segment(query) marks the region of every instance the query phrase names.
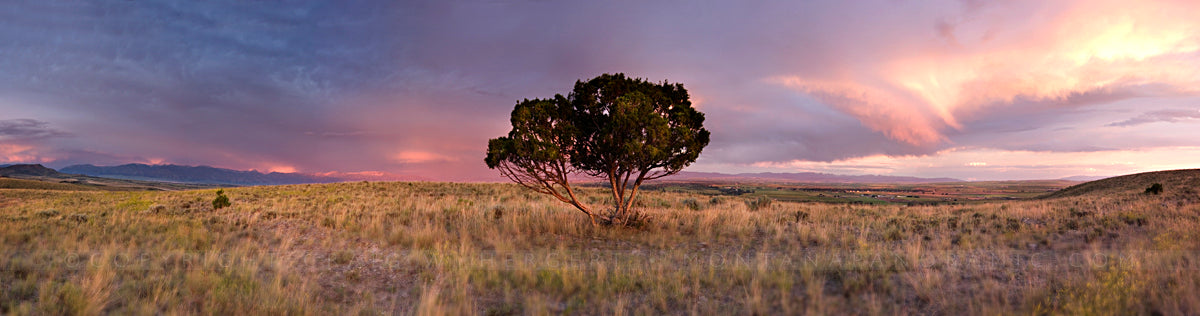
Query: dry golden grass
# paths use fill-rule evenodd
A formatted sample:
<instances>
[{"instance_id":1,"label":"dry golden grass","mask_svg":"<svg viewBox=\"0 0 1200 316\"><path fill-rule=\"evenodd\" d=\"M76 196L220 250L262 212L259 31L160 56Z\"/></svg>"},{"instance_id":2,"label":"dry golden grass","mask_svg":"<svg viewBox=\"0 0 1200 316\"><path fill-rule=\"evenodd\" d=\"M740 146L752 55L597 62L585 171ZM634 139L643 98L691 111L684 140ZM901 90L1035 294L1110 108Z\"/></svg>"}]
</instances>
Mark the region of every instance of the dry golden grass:
<instances>
[{"instance_id":1,"label":"dry golden grass","mask_svg":"<svg viewBox=\"0 0 1200 316\"><path fill-rule=\"evenodd\" d=\"M98 190L96 189L82 185L66 183L60 183L45 181L41 181L25 179L17 179L0 177L0 189L24 189L47 190L62 190L75 191Z\"/></svg>"},{"instance_id":2,"label":"dry golden grass","mask_svg":"<svg viewBox=\"0 0 1200 316\"><path fill-rule=\"evenodd\" d=\"M910 207L750 202L750 197L724 197L648 192L638 200L652 221L637 228L593 227L569 205L505 184L387 183L346 183L225 189L233 206L213 211L214 190L167 192L129 192L0 190L0 312L7 314L490 314L997 314L1028 313L1073 314L1200 314L1200 199L1179 200L1179 195L1148 196L1136 193L971 205ZM603 202L606 195L601 191L585 190L591 201Z\"/></svg>"}]
</instances>

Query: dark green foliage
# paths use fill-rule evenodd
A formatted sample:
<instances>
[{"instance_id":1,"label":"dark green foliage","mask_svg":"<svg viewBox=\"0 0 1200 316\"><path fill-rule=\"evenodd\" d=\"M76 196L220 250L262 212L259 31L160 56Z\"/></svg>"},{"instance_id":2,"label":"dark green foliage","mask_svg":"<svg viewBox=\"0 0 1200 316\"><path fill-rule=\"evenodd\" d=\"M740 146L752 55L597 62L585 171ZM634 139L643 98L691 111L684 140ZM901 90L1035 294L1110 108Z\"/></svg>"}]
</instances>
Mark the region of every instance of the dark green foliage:
<instances>
[{"instance_id":1,"label":"dark green foliage","mask_svg":"<svg viewBox=\"0 0 1200 316\"><path fill-rule=\"evenodd\" d=\"M637 191L643 181L656 179L677 173L697 159L702 149L708 144L710 135L703 127L704 115L691 106L688 93L681 84L657 83L626 77L622 74L605 74L587 81L578 81L569 96L558 95L548 99L527 99L517 103L511 115L512 130L505 136L489 140L486 162L489 168L498 169L511 180L537 192L548 194L574 206L593 218L597 216L610 223L628 223ZM613 192L612 209L605 213L594 212L577 198L568 177L579 173L608 180Z\"/></svg>"},{"instance_id":2,"label":"dark green foliage","mask_svg":"<svg viewBox=\"0 0 1200 316\"><path fill-rule=\"evenodd\" d=\"M702 127L704 115L691 107L688 93L681 84L672 84L665 82L657 84L639 79L626 78L623 74L610 75L605 74L586 82L577 82L571 96L573 121L579 130L578 144L572 151L574 165L592 176L610 176L661 168L663 174L674 174L696 160L704 146L709 143L709 132Z\"/></svg>"},{"instance_id":3,"label":"dark green foliage","mask_svg":"<svg viewBox=\"0 0 1200 316\"><path fill-rule=\"evenodd\" d=\"M1146 194L1153 194L1157 195L1162 193L1164 190L1163 184L1159 183L1154 183L1154 184L1147 188L1145 191Z\"/></svg>"},{"instance_id":4,"label":"dark green foliage","mask_svg":"<svg viewBox=\"0 0 1200 316\"><path fill-rule=\"evenodd\" d=\"M217 192L217 197L213 200L212 204L214 209L219 209L231 206L231 203L228 197L224 195L223 189L219 189Z\"/></svg>"},{"instance_id":5,"label":"dark green foliage","mask_svg":"<svg viewBox=\"0 0 1200 316\"><path fill-rule=\"evenodd\" d=\"M569 151L574 147L577 131L565 117L570 110L570 105L562 95L556 95L555 99L526 99L516 105L511 115L512 130L508 136L489 140L488 154L485 161L490 168L497 168L507 164L536 175L546 174L554 177L553 170L542 170L543 167L557 163L569 163ZM556 167L568 167L564 165Z\"/></svg>"}]
</instances>

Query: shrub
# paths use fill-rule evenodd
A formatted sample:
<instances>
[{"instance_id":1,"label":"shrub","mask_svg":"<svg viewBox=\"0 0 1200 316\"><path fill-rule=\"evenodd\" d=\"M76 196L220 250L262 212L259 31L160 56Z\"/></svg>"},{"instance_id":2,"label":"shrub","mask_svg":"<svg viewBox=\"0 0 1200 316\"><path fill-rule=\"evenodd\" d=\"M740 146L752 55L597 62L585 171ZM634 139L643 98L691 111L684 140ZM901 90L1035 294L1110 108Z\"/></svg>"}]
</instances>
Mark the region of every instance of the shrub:
<instances>
[{"instance_id":1,"label":"shrub","mask_svg":"<svg viewBox=\"0 0 1200 316\"><path fill-rule=\"evenodd\" d=\"M217 193L217 197L213 200L212 204L214 209L219 209L231 206L231 203L228 197L224 195L223 189L219 189L216 193Z\"/></svg>"},{"instance_id":2,"label":"shrub","mask_svg":"<svg viewBox=\"0 0 1200 316\"><path fill-rule=\"evenodd\" d=\"M1136 213L1128 212L1121 212L1118 216L1123 222L1129 225L1144 226L1147 222L1146 215Z\"/></svg>"},{"instance_id":3,"label":"shrub","mask_svg":"<svg viewBox=\"0 0 1200 316\"><path fill-rule=\"evenodd\" d=\"M681 201L681 204L685 207L694 211L698 211L703 209L703 205L700 204L697 200L692 198L688 198Z\"/></svg>"},{"instance_id":4,"label":"shrub","mask_svg":"<svg viewBox=\"0 0 1200 316\"><path fill-rule=\"evenodd\" d=\"M1153 194L1157 195L1162 193L1164 190L1163 184L1159 183L1155 183L1149 187L1145 190L1145 194Z\"/></svg>"},{"instance_id":5,"label":"shrub","mask_svg":"<svg viewBox=\"0 0 1200 316\"><path fill-rule=\"evenodd\" d=\"M332 255L332 262L339 265L344 265L350 263L354 259L355 255L353 252L345 250L337 252Z\"/></svg>"},{"instance_id":6,"label":"shrub","mask_svg":"<svg viewBox=\"0 0 1200 316\"><path fill-rule=\"evenodd\" d=\"M884 234L884 238L888 241L897 241L902 240L906 237L902 229L898 227L890 227L885 230Z\"/></svg>"},{"instance_id":7,"label":"shrub","mask_svg":"<svg viewBox=\"0 0 1200 316\"><path fill-rule=\"evenodd\" d=\"M331 228L336 228L337 223L336 220L331 217L326 216L328 217L323 217L321 220L321 226Z\"/></svg>"},{"instance_id":8,"label":"shrub","mask_svg":"<svg viewBox=\"0 0 1200 316\"><path fill-rule=\"evenodd\" d=\"M50 209L46 210L40 211L36 213L38 216L49 218L50 217L54 217L60 215L60 212L54 209Z\"/></svg>"},{"instance_id":9,"label":"shrub","mask_svg":"<svg viewBox=\"0 0 1200 316\"><path fill-rule=\"evenodd\" d=\"M1092 214L1091 212L1075 209L1077 208L1071 208L1067 211L1072 217L1076 217L1078 218L1085 217Z\"/></svg>"},{"instance_id":10,"label":"shrub","mask_svg":"<svg viewBox=\"0 0 1200 316\"><path fill-rule=\"evenodd\" d=\"M763 208L769 208L774 200L769 197L763 196L754 199L750 199L746 200L747 207L751 211L756 211Z\"/></svg>"},{"instance_id":11,"label":"shrub","mask_svg":"<svg viewBox=\"0 0 1200 316\"><path fill-rule=\"evenodd\" d=\"M809 214L807 212L803 211L798 211L794 214L795 220L796 222L805 221L809 218Z\"/></svg>"},{"instance_id":12,"label":"shrub","mask_svg":"<svg viewBox=\"0 0 1200 316\"><path fill-rule=\"evenodd\" d=\"M167 211L167 207L164 205L158 204L154 204L148 208L146 212L156 214L163 213Z\"/></svg>"},{"instance_id":13,"label":"shrub","mask_svg":"<svg viewBox=\"0 0 1200 316\"><path fill-rule=\"evenodd\" d=\"M503 205L496 205L492 207L491 211L491 215L493 220L499 220L503 217L505 208Z\"/></svg>"},{"instance_id":14,"label":"shrub","mask_svg":"<svg viewBox=\"0 0 1200 316\"><path fill-rule=\"evenodd\" d=\"M1022 224L1020 220L1012 218L1006 220L1006 227L1005 227L1007 231L1016 232L1020 230Z\"/></svg>"},{"instance_id":15,"label":"shrub","mask_svg":"<svg viewBox=\"0 0 1200 316\"><path fill-rule=\"evenodd\" d=\"M87 222L89 218L86 214L76 213L67 217L69 220L81 223L83 223Z\"/></svg>"}]
</instances>

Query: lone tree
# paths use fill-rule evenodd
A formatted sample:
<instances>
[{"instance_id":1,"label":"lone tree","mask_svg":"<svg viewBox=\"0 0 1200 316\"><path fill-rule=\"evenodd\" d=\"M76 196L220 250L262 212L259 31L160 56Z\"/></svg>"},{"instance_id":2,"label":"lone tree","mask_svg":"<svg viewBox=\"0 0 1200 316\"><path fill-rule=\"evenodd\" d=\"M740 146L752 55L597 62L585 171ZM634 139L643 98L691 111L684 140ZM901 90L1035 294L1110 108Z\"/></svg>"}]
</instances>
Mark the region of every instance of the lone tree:
<instances>
[{"instance_id":1,"label":"lone tree","mask_svg":"<svg viewBox=\"0 0 1200 316\"><path fill-rule=\"evenodd\" d=\"M688 93L682 84L657 83L627 77L619 73L602 75L585 82L578 80L569 96L556 95L547 99L526 99L517 103L511 115L512 130L505 136L489 140L486 162L489 168L497 169L509 179L529 189L552 196L575 207L588 216L594 226L598 220L607 224L630 224L641 215L631 209L639 188L644 182L675 174L696 160L709 141L710 134L703 126L704 114L692 108ZM613 197L613 207L599 212L580 200L577 190L570 184L570 176L578 174L602 178L610 184Z\"/></svg>"}]
</instances>

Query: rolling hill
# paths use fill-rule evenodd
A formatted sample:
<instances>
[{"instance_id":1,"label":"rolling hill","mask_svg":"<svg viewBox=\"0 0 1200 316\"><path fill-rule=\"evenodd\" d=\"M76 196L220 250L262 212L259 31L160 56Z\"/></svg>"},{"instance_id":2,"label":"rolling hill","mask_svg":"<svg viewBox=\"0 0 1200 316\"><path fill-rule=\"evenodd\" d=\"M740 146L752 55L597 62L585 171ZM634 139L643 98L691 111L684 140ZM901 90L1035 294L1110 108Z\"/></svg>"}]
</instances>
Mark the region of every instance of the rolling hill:
<instances>
[{"instance_id":1,"label":"rolling hill","mask_svg":"<svg viewBox=\"0 0 1200 316\"><path fill-rule=\"evenodd\" d=\"M234 185L241 186L328 183L355 181L429 181L421 177L373 172L333 172L320 174L300 173L282 173L276 172L264 173L252 170L248 171L219 168L207 166L159 165L135 164L137 163L114 166L75 165L62 168L60 172L109 178L135 180L199 184Z\"/></svg>"},{"instance_id":2,"label":"rolling hill","mask_svg":"<svg viewBox=\"0 0 1200 316\"><path fill-rule=\"evenodd\" d=\"M0 178L0 189L20 189L43 190L72 191L86 191L99 190L100 188L93 186L72 183L32 180L12 178Z\"/></svg>"},{"instance_id":3,"label":"rolling hill","mask_svg":"<svg viewBox=\"0 0 1200 316\"><path fill-rule=\"evenodd\" d=\"M15 165L0 166L0 176L7 177L55 177L59 175L59 172L43 166L39 164L19 164Z\"/></svg>"},{"instance_id":4,"label":"rolling hill","mask_svg":"<svg viewBox=\"0 0 1200 316\"><path fill-rule=\"evenodd\" d=\"M1072 197L1090 195L1137 194L1143 193L1147 188L1156 183L1162 184L1165 190L1162 194L1167 196L1186 195L1197 195L1196 189L1200 189L1200 169L1185 169L1181 170L1172 170L1141 173L1114 177L1082 183L1048 194L1044 198Z\"/></svg>"}]
</instances>

